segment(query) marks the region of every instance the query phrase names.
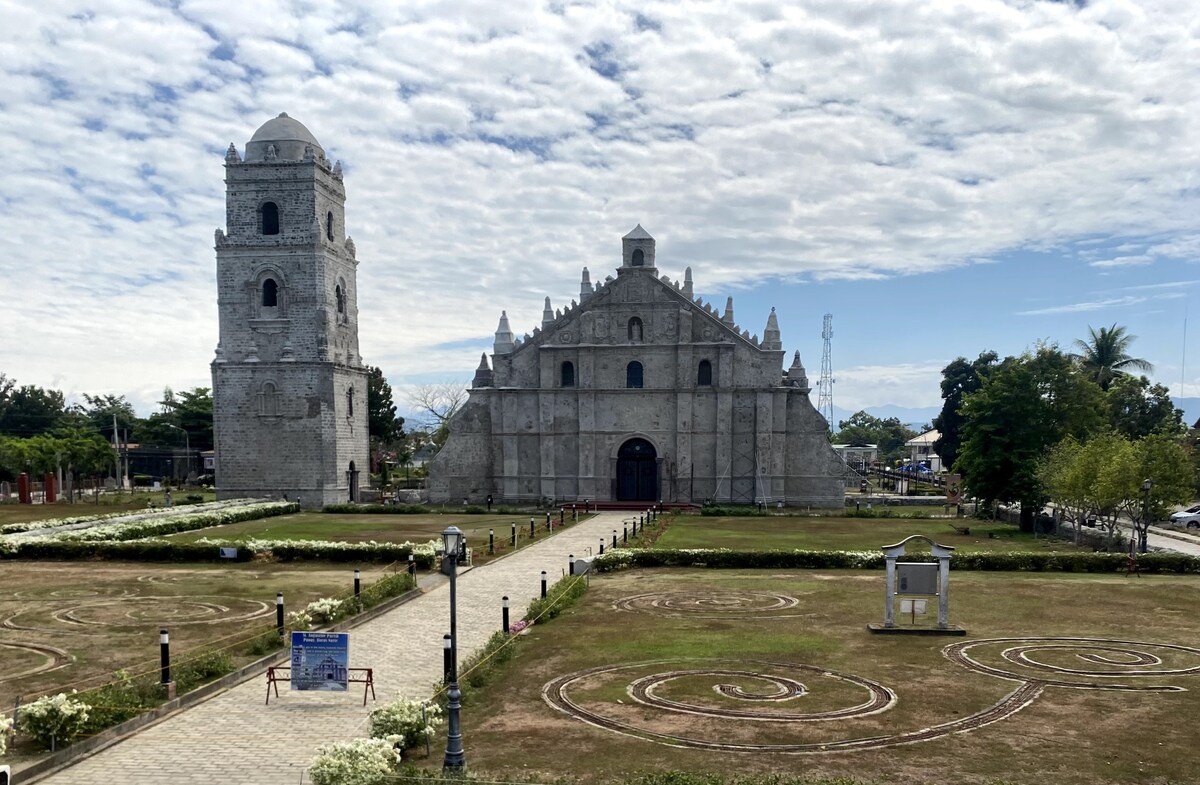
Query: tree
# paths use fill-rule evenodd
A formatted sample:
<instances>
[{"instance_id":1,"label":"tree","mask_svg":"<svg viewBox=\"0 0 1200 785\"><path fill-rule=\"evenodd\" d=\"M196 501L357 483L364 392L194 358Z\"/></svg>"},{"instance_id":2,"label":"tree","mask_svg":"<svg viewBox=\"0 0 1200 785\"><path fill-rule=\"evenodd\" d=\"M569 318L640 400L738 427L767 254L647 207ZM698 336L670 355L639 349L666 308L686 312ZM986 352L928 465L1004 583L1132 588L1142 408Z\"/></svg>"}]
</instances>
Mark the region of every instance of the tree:
<instances>
[{"instance_id":1,"label":"tree","mask_svg":"<svg viewBox=\"0 0 1200 785\"><path fill-rule=\"evenodd\" d=\"M421 385L416 387L407 395L407 400L414 409L425 416L425 423L431 432L432 442L440 448L448 437L450 421L467 399L467 391L461 384L452 382Z\"/></svg>"},{"instance_id":2,"label":"tree","mask_svg":"<svg viewBox=\"0 0 1200 785\"><path fill-rule=\"evenodd\" d=\"M1032 513L1045 502L1045 494L1039 469L1043 458L1053 446L1069 435L1082 440L1101 425L1102 394L1058 348L1043 346L1034 353L1006 362L989 375L978 390L964 397L961 412L963 417L961 449L953 466L964 475L964 483L971 493L985 501L1018 502L1022 505L1022 526L1032 526Z\"/></svg>"},{"instance_id":3,"label":"tree","mask_svg":"<svg viewBox=\"0 0 1200 785\"><path fill-rule=\"evenodd\" d=\"M172 413L175 417L177 425L186 431L191 448L196 451L211 450L214 444L213 431L213 400L210 387L199 387L173 394Z\"/></svg>"},{"instance_id":4,"label":"tree","mask_svg":"<svg viewBox=\"0 0 1200 785\"><path fill-rule=\"evenodd\" d=\"M852 444L874 444L878 447L879 459L886 465L890 465L905 454L905 442L917 435L896 417L881 419L860 410L848 419L839 422L839 429L837 437L840 442Z\"/></svg>"},{"instance_id":5,"label":"tree","mask_svg":"<svg viewBox=\"0 0 1200 785\"><path fill-rule=\"evenodd\" d=\"M368 365L368 431L371 438L379 444L390 445L400 440L404 434L404 418L397 416L391 387L380 368Z\"/></svg>"},{"instance_id":6,"label":"tree","mask_svg":"<svg viewBox=\"0 0 1200 785\"><path fill-rule=\"evenodd\" d=\"M1168 388L1161 384L1153 384L1144 376L1121 375L1114 379L1106 394L1111 425L1130 439L1139 439L1156 432L1182 434L1184 430L1182 410L1175 407L1171 399Z\"/></svg>"},{"instance_id":7,"label":"tree","mask_svg":"<svg viewBox=\"0 0 1200 785\"><path fill-rule=\"evenodd\" d=\"M1137 337L1127 333L1125 327L1114 324L1109 328L1102 327L1098 330L1089 326L1089 338L1076 340L1074 345L1080 351L1069 356L1078 362L1087 376L1107 391L1114 380L1132 370L1147 372L1153 371L1153 365L1144 359L1130 357L1128 352L1130 345Z\"/></svg>"},{"instance_id":8,"label":"tree","mask_svg":"<svg viewBox=\"0 0 1200 785\"><path fill-rule=\"evenodd\" d=\"M1129 517L1135 522L1140 552L1146 553L1148 529L1151 522L1166 517L1174 506L1191 501L1195 477L1190 453L1178 437L1162 433L1153 433L1136 442L1136 456L1139 472L1133 476L1138 492L1128 502ZM1150 492L1146 494L1142 485L1143 478L1151 481ZM1143 505L1149 508L1142 510Z\"/></svg>"},{"instance_id":9,"label":"tree","mask_svg":"<svg viewBox=\"0 0 1200 785\"><path fill-rule=\"evenodd\" d=\"M57 390L45 389L32 385L26 385L19 388L11 389L4 401L3 409L0 413L0 433L26 437L48 432L53 428L65 410L65 402L63 393Z\"/></svg>"},{"instance_id":10,"label":"tree","mask_svg":"<svg viewBox=\"0 0 1200 785\"><path fill-rule=\"evenodd\" d=\"M131 404L124 396L106 395L91 395L84 393L83 398L86 406L78 407L86 417L93 431L104 434L111 439L114 419L122 438L127 434L132 438L139 419Z\"/></svg>"},{"instance_id":11,"label":"tree","mask_svg":"<svg viewBox=\"0 0 1200 785\"><path fill-rule=\"evenodd\" d=\"M934 442L933 449L941 458L944 466L954 466L961 442L961 429L963 420L960 410L963 398L979 389L983 380L997 367L998 355L993 351L981 352L976 360L969 362L963 357L956 358L942 370L941 395L944 403L940 414L934 418L931 426L939 431L939 438Z\"/></svg>"}]
</instances>

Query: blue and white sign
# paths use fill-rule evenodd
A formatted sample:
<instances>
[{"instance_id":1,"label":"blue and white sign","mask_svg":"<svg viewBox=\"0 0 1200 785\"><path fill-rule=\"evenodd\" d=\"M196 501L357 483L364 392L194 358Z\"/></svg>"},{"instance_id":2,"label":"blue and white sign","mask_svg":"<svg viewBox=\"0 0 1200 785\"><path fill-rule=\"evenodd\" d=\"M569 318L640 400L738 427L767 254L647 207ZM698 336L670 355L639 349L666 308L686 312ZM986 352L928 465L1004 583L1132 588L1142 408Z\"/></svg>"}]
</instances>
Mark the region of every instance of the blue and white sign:
<instances>
[{"instance_id":1,"label":"blue and white sign","mask_svg":"<svg viewBox=\"0 0 1200 785\"><path fill-rule=\"evenodd\" d=\"M349 633L293 631L291 635L291 676L290 685L292 690L346 691L348 687Z\"/></svg>"}]
</instances>

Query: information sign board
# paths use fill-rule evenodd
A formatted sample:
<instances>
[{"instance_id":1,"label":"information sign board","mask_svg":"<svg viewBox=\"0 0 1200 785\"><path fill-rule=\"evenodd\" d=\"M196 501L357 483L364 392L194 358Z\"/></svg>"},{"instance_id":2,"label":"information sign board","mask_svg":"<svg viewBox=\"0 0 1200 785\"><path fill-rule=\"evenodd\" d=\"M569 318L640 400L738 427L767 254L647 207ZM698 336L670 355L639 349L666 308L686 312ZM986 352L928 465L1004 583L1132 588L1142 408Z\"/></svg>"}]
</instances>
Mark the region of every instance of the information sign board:
<instances>
[{"instance_id":1,"label":"information sign board","mask_svg":"<svg viewBox=\"0 0 1200 785\"><path fill-rule=\"evenodd\" d=\"M291 635L291 672L290 685L292 690L347 691L349 674L349 633L293 631Z\"/></svg>"},{"instance_id":2,"label":"information sign board","mask_svg":"<svg viewBox=\"0 0 1200 785\"><path fill-rule=\"evenodd\" d=\"M896 564L898 582L897 589L897 594L908 595L937 595L938 565L933 563L907 563L901 562Z\"/></svg>"}]
</instances>

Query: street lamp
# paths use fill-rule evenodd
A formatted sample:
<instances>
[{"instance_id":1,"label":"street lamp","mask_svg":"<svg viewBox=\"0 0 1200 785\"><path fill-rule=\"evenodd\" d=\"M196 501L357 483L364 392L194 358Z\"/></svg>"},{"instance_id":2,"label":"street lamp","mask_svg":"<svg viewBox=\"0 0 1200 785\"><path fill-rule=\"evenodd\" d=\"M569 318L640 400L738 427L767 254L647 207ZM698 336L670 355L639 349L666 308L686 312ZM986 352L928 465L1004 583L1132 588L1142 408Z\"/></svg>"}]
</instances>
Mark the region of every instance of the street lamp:
<instances>
[{"instance_id":1,"label":"street lamp","mask_svg":"<svg viewBox=\"0 0 1200 785\"><path fill-rule=\"evenodd\" d=\"M1138 548L1140 553L1146 553L1148 550L1148 529L1150 521L1149 515L1150 501L1150 494L1153 484L1151 479L1145 478L1142 484L1142 488L1144 496L1143 501L1142 525L1138 529Z\"/></svg>"},{"instance_id":2,"label":"street lamp","mask_svg":"<svg viewBox=\"0 0 1200 785\"><path fill-rule=\"evenodd\" d=\"M168 427L183 432L185 436L185 448L187 455L187 467L186 471L189 476L192 468L191 467L190 437L185 428L167 423L163 423ZM187 478L185 475L185 481Z\"/></svg>"},{"instance_id":3,"label":"street lamp","mask_svg":"<svg viewBox=\"0 0 1200 785\"><path fill-rule=\"evenodd\" d=\"M463 539L463 532L455 526L450 526L442 532L445 556L449 561L450 599L450 660L448 698L448 730L447 745L444 758L443 768L461 772L465 767L465 760L460 723L461 695L457 679L456 589L456 575L457 561Z\"/></svg>"}]
</instances>

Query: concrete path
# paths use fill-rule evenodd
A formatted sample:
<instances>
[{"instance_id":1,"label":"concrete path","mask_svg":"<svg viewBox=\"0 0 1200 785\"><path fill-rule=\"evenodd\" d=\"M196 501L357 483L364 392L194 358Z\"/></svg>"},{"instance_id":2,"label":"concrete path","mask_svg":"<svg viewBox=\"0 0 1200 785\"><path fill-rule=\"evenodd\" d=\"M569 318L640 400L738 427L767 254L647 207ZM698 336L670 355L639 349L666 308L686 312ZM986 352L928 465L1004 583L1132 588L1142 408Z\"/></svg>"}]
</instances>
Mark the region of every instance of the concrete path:
<instances>
[{"instance_id":1,"label":"concrete path","mask_svg":"<svg viewBox=\"0 0 1200 785\"><path fill-rule=\"evenodd\" d=\"M125 785L182 785L220 782L229 785L297 785L319 744L369 735L367 716L372 709L398 695L414 698L429 697L442 672L442 637L449 629L449 584L444 584L376 619L354 628L351 633L351 667L373 667L379 702L362 707L362 693L353 689L348 693L293 693L280 688L280 697L265 707L266 679L261 674L40 781L52 785L90 785L119 782ZM479 649L501 625L501 597L509 596L515 622L531 600L540 594L540 571L546 570L551 584L564 574L570 553L581 557L597 549L601 538L621 529L628 512L605 513L553 535L538 533L544 539L513 554L462 574L457 580L460 660Z\"/></svg>"}]
</instances>

